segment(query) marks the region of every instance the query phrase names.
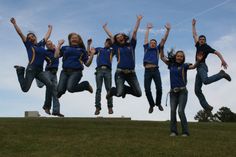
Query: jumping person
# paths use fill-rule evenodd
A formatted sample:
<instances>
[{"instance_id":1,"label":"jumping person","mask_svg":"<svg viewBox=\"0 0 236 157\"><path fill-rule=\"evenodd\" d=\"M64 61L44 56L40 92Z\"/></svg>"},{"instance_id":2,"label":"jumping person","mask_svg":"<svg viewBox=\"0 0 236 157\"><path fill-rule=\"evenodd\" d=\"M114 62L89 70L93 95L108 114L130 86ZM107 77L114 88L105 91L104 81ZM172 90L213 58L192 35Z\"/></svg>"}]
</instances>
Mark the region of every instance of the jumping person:
<instances>
[{"instance_id":1,"label":"jumping person","mask_svg":"<svg viewBox=\"0 0 236 157\"><path fill-rule=\"evenodd\" d=\"M47 76L51 81L53 84L53 85L57 87L57 74L59 62L59 59L54 57L55 51L55 46L51 40L48 40L46 43L47 51L45 59L47 63L46 67L45 68L45 72ZM50 93L50 91L46 89L45 100L43 108L47 114L51 114L50 109L51 111L52 101L53 103L53 108L52 115L58 116L60 117L64 117L64 115L60 113L60 104L58 100L57 96L53 96L51 91ZM42 88L45 85L40 82L41 81L36 80L37 82L38 87ZM56 87L55 90L57 90Z\"/></svg>"},{"instance_id":2,"label":"jumping person","mask_svg":"<svg viewBox=\"0 0 236 157\"><path fill-rule=\"evenodd\" d=\"M44 84L45 84L47 89L52 92L55 97L57 95L56 90L52 90L56 88L52 83L47 76L45 72L43 72L43 64L45 57L46 51L44 47L51 34L52 30L52 26L50 25L48 26L48 30L44 38L38 43L36 37L34 33L28 33L26 37L21 30L17 24L15 19L11 18L10 20L19 36L20 36L26 48L28 56L29 62L26 69L26 71L24 67L16 65L13 67L15 67L20 85L23 92L28 92L34 79L35 78L42 82Z\"/></svg>"},{"instance_id":3,"label":"jumping person","mask_svg":"<svg viewBox=\"0 0 236 157\"><path fill-rule=\"evenodd\" d=\"M110 91L107 94L106 98L108 99L113 96L121 97L122 95L123 99L127 94L131 94L137 97L141 97L142 93L140 87L135 71L135 56L136 38L138 29L141 21L143 17L142 15L138 15L137 18L136 24L132 34L131 40L129 42L129 38L126 34L122 33L118 33L113 37L112 33L109 31L106 23L103 27L105 31L112 40L114 42L113 44L113 48L118 61L117 65L117 69L115 75L115 79L116 87L112 87ZM127 81L129 85L129 86L124 85L125 81Z\"/></svg>"},{"instance_id":4,"label":"jumping person","mask_svg":"<svg viewBox=\"0 0 236 157\"><path fill-rule=\"evenodd\" d=\"M196 59L198 55L203 55L203 58L197 68L197 72L195 82L195 93L198 98L201 105L207 112L211 112L213 109L213 107L208 104L205 97L202 92L202 84L208 85L221 79L224 78L229 81L231 81L231 77L223 70L220 70L220 72L212 76L208 76L208 67L206 64L206 59L209 53L210 53L214 54L218 56L222 63L221 64L225 70L228 66L220 52L217 51L209 46L206 42L206 37L203 35L198 36L197 34L195 24L196 26L196 21L194 18L192 21L192 31L196 49Z\"/></svg>"},{"instance_id":5,"label":"jumping person","mask_svg":"<svg viewBox=\"0 0 236 157\"><path fill-rule=\"evenodd\" d=\"M65 46L61 47L63 45L64 41L65 40L59 40L58 45L56 49L55 56L55 58L63 57L62 59L63 63L62 67L63 69L61 72L58 87L58 98L60 98L66 91L67 90L72 93L76 92L80 92L86 90L90 92L91 93L94 91L88 81L84 81L80 83L79 83L82 77L82 72L84 68L84 65L89 66L90 66L91 63L94 55L92 52L89 57L87 52L82 39L80 35L76 33L70 33L68 36L69 46Z\"/></svg>"},{"instance_id":6,"label":"jumping person","mask_svg":"<svg viewBox=\"0 0 236 157\"><path fill-rule=\"evenodd\" d=\"M153 27L151 23L148 23L147 26L145 36L144 45L144 53L143 64L145 68L144 79L144 84L146 96L148 100L149 104L149 113L152 113L155 105L158 106L159 110L163 112L163 108L161 104L162 92L162 87L161 80L158 63L159 61L159 48L164 46L165 43L167 39L169 32L171 28L170 24L168 22L165 26L166 30L166 32L159 45L157 45L157 41L154 39L150 39L152 40L148 41L149 32L152 27ZM154 102L151 90L151 83L153 79L156 87L156 102Z\"/></svg>"},{"instance_id":7,"label":"jumping person","mask_svg":"<svg viewBox=\"0 0 236 157\"><path fill-rule=\"evenodd\" d=\"M98 47L94 49L90 50L93 51L95 51L95 55L97 55L97 60L96 58L97 64L96 71L95 73L97 90L96 88L95 106L96 108L95 112L95 115L99 115L100 114L101 106L101 95L103 80L104 82L107 93L111 89L112 81L112 76L111 72L112 68L112 64L113 50L111 46L112 46L112 40L109 38L107 38L104 44L104 47ZM107 100L108 112L109 114L113 114L113 105L112 98L110 98ZM89 48L93 40L88 40L88 46Z\"/></svg>"},{"instance_id":8,"label":"jumping person","mask_svg":"<svg viewBox=\"0 0 236 157\"><path fill-rule=\"evenodd\" d=\"M181 121L182 131L182 136L189 136L189 132L187 120L185 114L185 109L187 101L188 96L188 92L186 87L187 83L187 70L194 69L199 64L199 60L201 60L202 56L198 55L198 61L194 65L192 64L185 63L185 55L183 51L177 51L175 55L174 56L174 60L169 59L169 60L164 56L163 47L160 48L161 57L162 61L167 65L170 72L170 86L171 84L170 97L171 116L170 129L171 133L170 136L176 136L178 135L177 126L176 111L178 106L178 114Z\"/></svg>"}]
</instances>

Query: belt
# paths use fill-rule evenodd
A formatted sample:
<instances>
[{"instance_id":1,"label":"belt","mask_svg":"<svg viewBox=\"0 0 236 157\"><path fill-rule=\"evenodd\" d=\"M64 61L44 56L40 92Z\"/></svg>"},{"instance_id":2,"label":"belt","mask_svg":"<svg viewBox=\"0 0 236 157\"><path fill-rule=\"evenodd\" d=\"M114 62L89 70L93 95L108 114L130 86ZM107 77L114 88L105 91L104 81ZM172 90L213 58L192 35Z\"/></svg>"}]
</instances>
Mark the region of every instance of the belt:
<instances>
[{"instance_id":1,"label":"belt","mask_svg":"<svg viewBox=\"0 0 236 157\"><path fill-rule=\"evenodd\" d=\"M103 66L100 66L96 68L97 70L102 69L103 70L107 69L111 69L111 68L105 65L101 65Z\"/></svg>"},{"instance_id":2,"label":"belt","mask_svg":"<svg viewBox=\"0 0 236 157\"><path fill-rule=\"evenodd\" d=\"M171 89L170 92L178 93L179 92L183 90L186 90L186 87L178 87Z\"/></svg>"},{"instance_id":3,"label":"belt","mask_svg":"<svg viewBox=\"0 0 236 157\"><path fill-rule=\"evenodd\" d=\"M64 72L82 72L82 70L80 69L63 69Z\"/></svg>"},{"instance_id":4,"label":"belt","mask_svg":"<svg viewBox=\"0 0 236 157\"><path fill-rule=\"evenodd\" d=\"M126 74L135 73L135 70L125 69L116 68L118 69L115 71L120 72L122 72Z\"/></svg>"}]
</instances>

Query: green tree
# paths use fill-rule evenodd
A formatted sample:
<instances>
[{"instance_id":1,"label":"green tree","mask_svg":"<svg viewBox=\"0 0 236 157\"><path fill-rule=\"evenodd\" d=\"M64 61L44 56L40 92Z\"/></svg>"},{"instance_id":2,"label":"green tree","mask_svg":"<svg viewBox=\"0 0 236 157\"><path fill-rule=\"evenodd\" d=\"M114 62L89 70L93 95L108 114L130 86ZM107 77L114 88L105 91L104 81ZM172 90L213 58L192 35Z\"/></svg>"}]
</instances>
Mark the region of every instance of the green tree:
<instances>
[{"instance_id":1,"label":"green tree","mask_svg":"<svg viewBox=\"0 0 236 157\"><path fill-rule=\"evenodd\" d=\"M226 107L221 107L218 112L213 116L216 117L222 122L236 122L236 114L231 111L230 108Z\"/></svg>"},{"instance_id":2,"label":"green tree","mask_svg":"<svg viewBox=\"0 0 236 157\"><path fill-rule=\"evenodd\" d=\"M206 112L205 110L202 110L198 111L194 118L196 120L198 120L198 122L208 122L213 120L213 116L212 113Z\"/></svg>"}]
</instances>

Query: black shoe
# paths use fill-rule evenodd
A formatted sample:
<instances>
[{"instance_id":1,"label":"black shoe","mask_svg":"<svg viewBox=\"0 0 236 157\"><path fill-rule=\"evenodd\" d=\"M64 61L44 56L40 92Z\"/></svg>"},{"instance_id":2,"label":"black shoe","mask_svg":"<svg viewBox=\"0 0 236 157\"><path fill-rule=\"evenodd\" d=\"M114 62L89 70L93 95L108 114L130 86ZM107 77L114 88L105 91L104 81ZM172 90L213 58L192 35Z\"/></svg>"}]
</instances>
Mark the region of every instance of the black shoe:
<instances>
[{"instance_id":1,"label":"black shoe","mask_svg":"<svg viewBox=\"0 0 236 157\"><path fill-rule=\"evenodd\" d=\"M150 114L153 113L153 109L154 111L153 107L149 107L148 113Z\"/></svg>"},{"instance_id":2,"label":"black shoe","mask_svg":"<svg viewBox=\"0 0 236 157\"><path fill-rule=\"evenodd\" d=\"M164 110L161 104L159 106L158 104L158 108L160 111L164 111Z\"/></svg>"},{"instance_id":3,"label":"black shoe","mask_svg":"<svg viewBox=\"0 0 236 157\"><path fill-rule=\"evenodd\" d=\"M43 108L46 114L47 113L49 115L51 115L50 110L51 109L47 108L43 107Z\"/></svg>"},{"instance_id":4,"label":"black shoe","mask_svg":"<svg viewBox=\"0 0 236 157\"><path fill-rule=\"evenodd\" d=\"M93 93L93 89L91 85L90 84L87 90L88 91L91 93Z\"/></svg>"},{"instance_id":5,"label":"black shoe","mask_svg":"<svg viewBox=\"0 0 236 157\"><path fill-rule=\"evenodd\" d=\"M101 108L96 107L95 114L95 115L99 115L100 113Z\"/></svg>"},{"instance_id":6,"label":"black shoe","mask_svg":"<svg viewBox=\"0 0 236 157\"><path fill-rule=\"evenodd\" d=\"M223 70L222 69L219 73L224 76L222 77L229 81L231 81L231 78L229 74L228 74Z\"/></svg>"},{"instance_id":7,"label":"black shoe","mask_svg":"<svg viewBox=\"0 0 236 157\"><path fill-rule=\"evenodd\" d=\"M25 69L25 67L17 65L14 66L14 67L16 70Z\"/></svg>"},{"instance_id":8,"label":"black shoe","mask_svg":"<svg viewBox=\"0 0 236 157\"><path fill-rule=\"evenodd\" d=\"M109 107L108 109L108 113L111 114L113 114L113 110L112 107Z\"/></svg>"},{"instance_id":9,"label":"black shoe","mask_svg":"<svg viewBox=\"0 0 236 157\"><path fill-rule=\"evenodd\" d=\"M64 115L60 113L52 113L52 115L60 117L64 117Z\"/></svg>"}]
</instances>

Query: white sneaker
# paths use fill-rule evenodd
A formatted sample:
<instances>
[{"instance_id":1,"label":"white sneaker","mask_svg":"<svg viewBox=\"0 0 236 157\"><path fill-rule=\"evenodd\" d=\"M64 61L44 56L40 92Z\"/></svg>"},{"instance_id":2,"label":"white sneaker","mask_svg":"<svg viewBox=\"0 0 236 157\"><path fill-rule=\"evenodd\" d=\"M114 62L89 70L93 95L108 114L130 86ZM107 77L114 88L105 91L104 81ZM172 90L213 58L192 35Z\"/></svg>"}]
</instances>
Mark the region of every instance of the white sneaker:
<instances>
[{"instance_id":1,"label":"white sneaker","mask_svg":"<svg viewBox=\"0 0 236 157\"><path fill-rule=\"evenodd\" d=\"M186 134L182 134L182 137L188 137L190 135Z\"/></svg>"},{"instance_id":2,"label":"white sneaker","mask_svg":"<svg viewBox=\"0 0 236 157\"><path fill-rule=\"evenodd\" d=\"M173 131L170 135L170 137L174 137L178 135L174 132Z\"/></svg>"}]
</instances>

